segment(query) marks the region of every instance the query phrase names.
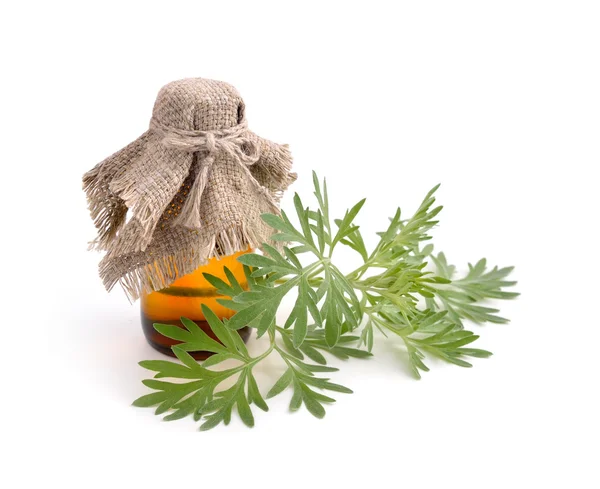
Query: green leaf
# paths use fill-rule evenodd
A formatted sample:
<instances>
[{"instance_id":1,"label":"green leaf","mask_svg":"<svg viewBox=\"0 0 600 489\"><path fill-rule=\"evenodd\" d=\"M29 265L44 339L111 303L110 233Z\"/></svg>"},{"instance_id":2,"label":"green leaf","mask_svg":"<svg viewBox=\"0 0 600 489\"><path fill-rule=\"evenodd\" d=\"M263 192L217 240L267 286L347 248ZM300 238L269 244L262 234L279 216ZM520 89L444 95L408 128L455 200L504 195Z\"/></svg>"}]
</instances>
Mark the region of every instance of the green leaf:
<instances>
[{"instance_id":1,"label":"green leaf","mask_svg":"<svg viewBox=\"0 0 600 489\"><path fill-rule=\"evenodd\" d=\"M241 388L237 396L237 405L238 413L240 417L246 426L250 427L254 427L254 418L252 414L251 410L245 395Z\"/></svg>"},{"instance_id":2,"label":"green leaf","mask_svg":"<svg viewBox=\"0 0 600 489\"><path fill-rule=\"evenodd\" d=\"M213 415L205 418L207 420L199 427L200 431L207 431L215 427L222 421L223 421L223 414L217 413Z\"/></svg>"},{"instance_id":3,"label":"green leaf","mask_svg":"<svg viewBox=\"0 0 600 489\"><path fill-rule=\"evenodd\" d=\"M466 348L459 348L455 350L457 351L456 352L462 355L463 355L480 358L487 358L493 355L492 354L492 353L488 351L480 349Z\"/></svg>"},{"instance_id":4,"label":"green leaf","mask_svg":"<svg viewBox=\"0 0 600 489\"><path fill-rule=\"evenodd\" d=\"M280 233L273 235L272 239L276 241L294 241L308 247L310 251L315 251L314 244L309 232L309 239L303 233L296 230L285 213L282 209L281 216L277 216L270 214L264 214L261 216L266 223L272 227L280 231Z\"/></svg>"},{"instance_id":5,"label":"green leaf","mask_svg":"<svg viewBox=\"0 0 600 489\"><path fill-rule=\"evenodd\" d=\"M240 256L236 259L241 263L248 266L255 267L276 266L279 264L271 259L265 256L260 255L253 253L249 253Z\"/></svg>"},{"instance_id":6,"label":"green leaf","mask_svg":"<svg viewBox=\"0 0 600 489\"><path fill-rule=\"evenodd\" d=\"M183 349L176 345L172 347L172 350L178 359L186 366L191 369L198 369L199 366L195 359L190 355Z\"/></svg>"},{"instance_id":7,"label":"green leaf","mask_svg":"<svg viewBox=\"0 0 600 489\"><path fill-rule=\"evenodd\" d=\"M293 310L287 321L294 324L293 337L293 344L295 348L298 348L303 342L306 336L308 323L307 318L307 310L309 306L312 311L316 310L316 305L310 296L308 290L309 286L305 276L303 276L300 283L297 300ZM318 311L315 314L320 318Z\"/></svg>"},{"instance_id":8,"label":"green leaf","mask_svg":"<svg viewBox=\"0 0 600 489\"><path fill-rule=\"evenodd\" d=\"M161 334L169 338L184 342L193 339L193 337L190 332L178 326L158 323L154 323L153 328Z\"/></svg>"},{"instance_id":9,"label":"green leaf","mask_svg":"<svg viewBox=\"0 0 600 489\"><path fill-rule=\"evenodd\" d=\"M341 333L341 322L338 317L337 311L337 307L335 299L329 299L329 297L333 295L333 293L328 294L328 304L325 325L325 337L328 345L332 347L336 345L340 337Z\"/></svg>"},{"instance_id":10,"label":"green leaf","mask_svg":"<svg viewBox=\"0 0 600 489\"><path fill-rule=\"evenodd\" d=\"M264 399L260 393L257 383L254 377L250 371L248 374L248 394L249 400L253 403L258 407L264 411L268 411L269 409Z\"/></svg>"},{"instance_id":11,"label":"green leaf","mask_svg":"<svg viewBox=\"0 0 600 489\"><path fill-rule=\"evenodd\" d=\"M364 262L367 262L368 258L368 253L362 236L359 229L357 228L350 233L348 233L346 237L341 239L339 242L351 248L359 253Z\"/></svg>"},{"instance_id":12,"label":"green leaf","mask_svg":"<svg viewBox=\"0 0 600 489\"><path fill-rule=\"evenodd\" d=\"M157 392L145 395L140 397L133 402L133 405L137 407L150 407L158 404L164 401L168 397L168 393L161 391L162 392Z\"/></svg>"},{"instance_id":13,"label":"green leaf","mask_svg":"<svg viewBox=\"0 0 600 489\"><path fill-rule=\"evenodd\" d=\"M296 252L289 248L284 246L284 252L289 261L299 270L303 269L302 268L301 262L299 260L296 255Z\"/></svg>"},{"instance_id":14,"label":"green leaf","mask_svg":"<svg viewBox=\"0 0 600 489\"><path fill-rule=\"evenodd\" d=\"M361 334L361 339L360 337L361 344L364 344L367 348L367 352L372 352L374 341L372 323L370 319L367 325L366 325Z\"/></svg>"},{"instance_id":15,"label":"green leaf","mask_svg":"<svg viewBox=\"0 0 600 489\"><path fill-rule=\"evenodd\" d=\"M235 295L235 289L228 284L220 278L208 273L203 273L203 277L212 285L217 289L218 293L227 296L231 296Z\"/></svg>"},{"instance_id":16,"label":"green leaf","mask_svg":"<svg viewBox=\"0 0 600 489\"><path fill-rule=\"evenodd\" d=\"M204 316L214 334L229 351L236 351L236 347L239 345L232 336L237 333L232 333L229 329L225 327L223 323L216 315L206 304L202 304L201 309ZM239 353L246 356L247 354L247 350ZM246 349L242 342L243 349L246 350Z\"/></svg>"},{"instance_id":17,"label":"green leaf","mask_svg":"<svg viewBox=\"0 0 600 489\"><path fill-rule=\"evenodd\" d=\"M222 362L236 357L232 354L228 353L226 354L214 354L210 356L205 360L204 361L202 365L206 368L216 365Z\"/></svg>"},{"instance_id":18,"label":"green leaf","mask_svg":"<svg viewBox=\"0 0 600 489\"><path fill-rule=\"evenodd\" d=\"M239 309L237 313L227 322L230 329L239 329L250 324L256 319L266 314L268 315L263 324L270 324L274 318L275 314L284 295L288 293L296 284L298 280L291 280L277 287L269 289L265 289L260 299L249 301L244 304L244 308ZM253 294L253 292L241 292L240 297L249 294ZM263 331L258 333L265 333Z\"/></svg>"},{"instance_id":19,"label":"green leaf","mask_svg":"<svg viewBox=\"0 0 600 489\"><path fill-rule=\"evenodd\" d=\"M299 349L309 358L315 362L321 365L325 365L327 363L325 357L317 350L311 346L305 341Z\"/></svg>"},{"instance_id":20,"label":"green leaf","mask_svg":"<svg viewBox=\"0 0 600 489\"><path fill-rule=\"evenodd\" d=\"M296 411L301 407L303 398L303 394L301 386L296 380L294 383L294 389L292 397L290 401L289 408L292 411Z\"/></svg>"},{"instance_id":21,"label":"green leaf","mask_svg":"<svg viewBox=\"0 0 600 489\"><path fill-rule=\"evenodd\" d=\"M307 210L303 206L301 200L298 194L296 193L293 199L296 211L301 227L303 235L305 239L305 243L309 245L313 248L315 248L315 243L313 239L312 232L308 220L308 214ZM285 219L285 215L283 212L282 214Z\"/></svg>"},{"instance_id":22,"label":"green leaf","mask_svg":"<svg viewBox=\"0 0 600 489\"><path fill-rule=\"evenodd\" d=\"M175 326L155 324L155 329L160 333L172 339L183 341L178 347L186 351L207 351L217 353L223 353L227 352L225 347L211 338L200 328L193 321L183 317L179 319L187 329L187 332L181 328ZM180 335L173 328L183 331L184 335Z\"/></svg>"},{"instance_id":23,"label":"green leaf","mask_svg":"<svg viewBox=\"0 0 600 489\"><path fill-rule=\"evenodd\" d=\"M158 372L157 377L168 377L190 379L199 379L204 378L207 376L198 364L198 368L193 370L185 366L172 362L160 360L150 360L139 362L139 365L146 369Z\"/></svg>"},{"instance_id":24,"label":"green leaf","mask_svg":"<svg viewBox=\"0 0 600 489\"><path fill-rule=\"evenodd\" d=\"M290 338L288 334L282 334L281 337L287 352L294 357L299 359L301 360L304 358L302 353L294 346L293 342Z\"/></svg>"},{"instance_id":25,"label":"green leaf","mask_svg":"<svg viewBox=\"0 0 600 489\"><path fill-rule=\"evenodd\" d=\"M269 391L266 396L267 399L274 397L282 392L289 386L293 379L293 372L289 367L284 373L277 381Z\"/></svg>"},{"instance_id":26,"label":"green leaf","mask_svg":"<svg viewBox=\"0 0 600 489\"><path fill-rule=\"evenodd\" d=\"M304 404L309 412L314 416L320 419L325 416L325 411L323 407L316 399L314 395L309 395L305 393L303 397Z\"/></svg>"},{"instance_id":27,"label":"green leaf","mask_svg":"<svg viewBox=\"0 0 600 489\"><path fill-rule=\"evenodd\" d=\"M336 372L340 370L338 368L321 365L304 364L303 366L306 371L310 372L319 373L323 373Z\"/></svg>"},{"instance_id":28,"label":"green leaf","mask_svg":"<svg viewBox=\"0 0 600 489\"><path fill-rule=\"evenodd\" d=\"M236 295L243 292L244 290L243 288L233 273L228 267L224 267L224 272L230 284L233 291L232 295Z\"/></svg>"},{"instance_id":29,"label":"green leaf","mask_svg":"<svg viewBox=\"0 0 600 489\"><path fill-rule=\"evenodd\" d=\"M354 348L350 348L346 347L337 346L334 348L335 354L342 354L349 357L360 358L367 358L373 356L370 352Z\"/></svg>"},{"instance_id":30,"label":"green leaf","mask_svg":"<svg viewBox=\"0 0 600 489\"><path fill-rule=\"evenodd\" d=\"M331 248L333 249L338 242L345 237L359 229L357 228L352 228L351 225L354 219L364 204L367 199L363 199L356 204L347 212L342 220L338 222L338 231L332 241Z\"/></svg>"}]
</instances>

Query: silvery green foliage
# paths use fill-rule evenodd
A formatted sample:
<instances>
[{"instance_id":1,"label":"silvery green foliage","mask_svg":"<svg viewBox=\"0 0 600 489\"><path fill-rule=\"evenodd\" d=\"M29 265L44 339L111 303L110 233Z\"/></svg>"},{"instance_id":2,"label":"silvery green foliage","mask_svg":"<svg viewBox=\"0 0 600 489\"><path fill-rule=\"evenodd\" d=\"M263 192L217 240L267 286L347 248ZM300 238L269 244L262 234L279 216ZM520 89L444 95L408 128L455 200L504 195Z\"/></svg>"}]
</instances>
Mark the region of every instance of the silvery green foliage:
<instances>
[{"instance_id":1,"label":"silvery green foliage","mask_svg":"<svg viewBox=\"0 0 600 489\"><path fill-rule=\"evenodd\" d=\"M355 220L364 204L364 199L349 209L341 219L330 220L326 181L321 183L313 172L317 208L306 208L298 195L294 197L297 225L283 212L278 216L267 214L262 217L277 233L273 238L286 244L281 251L269 245L263 245L264 254L245 254L238 258L244 267L247 284L240 284L230 271L225 269L227 281L205 273L207 279L225 299L219 299L219 303L237 312L232 318L223 322L207 307L203 305L203 313L219 341L212 340L192 321L183 319L185 328L156 324L157 332L181 342L172 348L180 362L160 361L142 361L140 366L156 372L155 378L143 383L156 391L134 401L137 406L157 406L156 415L171 411L164 419L171 420L191 415L197 420L204 419L199 429L207 430L221 423L228 424L234 407L246 426L254 426L251 404L267 412L268 408L253 374L253 368L271 353L278 353L287 368L264 397L271 398L291 387L293 393L289 409L296 410L303 406L317 418L325 415L323 404L335 402L323 391L349 393L353 391L321 376L338 370L327 365L328 354L342 359L371 357L377 328L382 334L377 341L393 341L395 337L406 350L410 367L416 378L429 369L425 363L428 354L460 366L471 367L466 357L487 357L492 353L470 346L479 337L464 327L464 321L502 323L507 321L496 314L499 310L480 304L487 299L513 299L519 294L503 290L517 283L506 279L513 267L487 269L485 258L470 266L466 276L455 278L455 266L448 264L444 253L434 255L429 232L438 222L436 218L443 207L434 205L436 186L428 193L415 213L406 220L398 208L373 250L369 254ZM269 338L269 348L259 356L251 357L236 330L248 325ZM362 258L362 266L345 274L335 265L334 252L339 245L350 247ZM283 325L276 325L276 314L284 297L293 292L298 296ZM199 365L187 351L208 351L214 354ZM229 379L235 379L232 386L220 390L219 385ZM234 367L210 369L226 361ZM173 378L175 383L161 381L157 378Z\"/></svg>"}]
</instances>

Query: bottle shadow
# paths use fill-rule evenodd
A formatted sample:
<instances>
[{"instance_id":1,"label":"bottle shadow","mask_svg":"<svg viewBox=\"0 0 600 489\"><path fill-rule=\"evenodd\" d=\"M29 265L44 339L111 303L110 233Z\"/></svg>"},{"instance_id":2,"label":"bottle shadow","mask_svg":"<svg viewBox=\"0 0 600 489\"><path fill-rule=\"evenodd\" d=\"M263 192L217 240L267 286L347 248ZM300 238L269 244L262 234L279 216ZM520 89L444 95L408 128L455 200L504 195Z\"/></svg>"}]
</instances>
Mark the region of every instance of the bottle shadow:
<instances>
[{"instance_id":1,"label":"bottle shadow","mask_svg":"<svg viewBox=\"0 0 600 489\"><path fill-rule=\"evenodd\" d=\"M128 404L149 390L140 382L146 378L152 378L152 373L137 365L140 360L161 359L167 360L167 356L153 349L146 341L141 328L138 307L114 303L109 307L99 304L86 304L86 310L78 311L71 322L68 337L68 355L77 367L77 375L83 377L86 383L96 385L104 394L112 397L120 402L124 401Z\"/></svg>"}]
</instances>

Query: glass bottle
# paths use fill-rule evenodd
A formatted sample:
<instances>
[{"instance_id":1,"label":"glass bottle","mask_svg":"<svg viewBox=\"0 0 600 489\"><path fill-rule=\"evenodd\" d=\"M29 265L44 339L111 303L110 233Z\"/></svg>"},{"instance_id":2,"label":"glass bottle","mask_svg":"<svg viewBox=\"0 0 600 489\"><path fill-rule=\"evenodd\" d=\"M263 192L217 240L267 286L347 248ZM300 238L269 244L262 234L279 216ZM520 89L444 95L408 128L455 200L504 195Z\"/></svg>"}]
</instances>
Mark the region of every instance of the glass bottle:
<instances>
[{"instance_id":1,"label":"glass bottle","mask_svg":"<svg viewBox=\"0 0 600 489\"><path fill-rule=\"evenodd\" d=\"M173 282L170 286L164 289L146 294L141 296L141 320L144 334L150 345L159 351L173 357L171 346L180 342L164 336L154 329L153 324L158 323L174 325L184 328L179 318L185 317L194 321L212 338L217 339L202 314L201 305L206 304L218 317L222 319L231 317L235 312L218 303L217 299L227 297L218 295L215 288L204 278L203 273L209 273L227 281L223 267L228 267L242 286L245 282L245 277L242 264L237 261L237 257L251 250L224 257L220 259L213 258L205 265ZM245 327L238 331L245 343L249 337L251 328ZM208 352L189 352L197 360L205 359L211 354Z\"/></svg>"}]
</instances>

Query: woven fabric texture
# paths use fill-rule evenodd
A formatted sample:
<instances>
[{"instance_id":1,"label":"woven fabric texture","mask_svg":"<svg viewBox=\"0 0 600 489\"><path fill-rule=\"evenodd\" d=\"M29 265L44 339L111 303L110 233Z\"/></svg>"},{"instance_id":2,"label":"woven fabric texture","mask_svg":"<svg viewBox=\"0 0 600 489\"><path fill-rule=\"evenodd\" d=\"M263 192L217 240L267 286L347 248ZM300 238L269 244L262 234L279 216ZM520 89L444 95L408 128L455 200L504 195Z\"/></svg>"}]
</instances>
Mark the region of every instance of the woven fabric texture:
<instances>
[{"instance_id":1,"label":"woven fabric texture","mask_svg":"<svg viewBox=\"0 0 600 489\"><path fill-rule=\"evenodd\" d=\"M130 299L135 300L142 294L164 288L180 277L193 271L213 257L228 255L269 242L273 231L259 216L263 213L278 213L281 195L297 176L291 172L292 160L288 148L259 137L247 128L244 102L235 88L224 82L195 78L171 82L160 90L155 103L149 129L133 142L98 164L83 176L83 187L87 195L90 213L99 234L90 246L107 252L99 264L100 275L108 291L120 282Z\"/></svg>"}]
</instances>

